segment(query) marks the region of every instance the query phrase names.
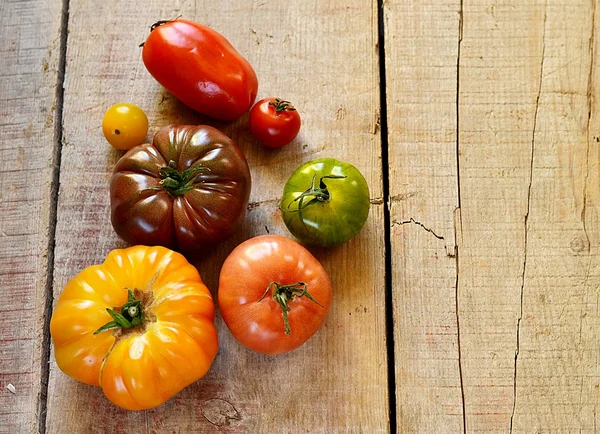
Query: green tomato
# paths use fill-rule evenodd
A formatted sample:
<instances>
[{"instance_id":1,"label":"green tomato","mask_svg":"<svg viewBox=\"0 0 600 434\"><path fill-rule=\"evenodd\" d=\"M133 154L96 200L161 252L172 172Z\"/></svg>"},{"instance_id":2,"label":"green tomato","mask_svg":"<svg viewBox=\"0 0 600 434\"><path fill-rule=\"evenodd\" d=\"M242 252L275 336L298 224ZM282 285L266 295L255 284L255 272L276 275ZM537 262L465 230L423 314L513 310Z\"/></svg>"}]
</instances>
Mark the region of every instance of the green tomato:
<instances>
[{"instance_id":1,"label":"green tomato","mask_svg":"<svg viewBox=\"0 0 600 434\"><path fill-rule=\"evenodd\" d=\"M350 164L341 162L332 158L324 158L310 161L300 166L291 176L285 185L280 205L285 225L294 236L304 243L321 246L334 246L345 242L360 232L367 219L370 206L370 195L366 180L357 168Z\"/></svg>"}]
</instances>

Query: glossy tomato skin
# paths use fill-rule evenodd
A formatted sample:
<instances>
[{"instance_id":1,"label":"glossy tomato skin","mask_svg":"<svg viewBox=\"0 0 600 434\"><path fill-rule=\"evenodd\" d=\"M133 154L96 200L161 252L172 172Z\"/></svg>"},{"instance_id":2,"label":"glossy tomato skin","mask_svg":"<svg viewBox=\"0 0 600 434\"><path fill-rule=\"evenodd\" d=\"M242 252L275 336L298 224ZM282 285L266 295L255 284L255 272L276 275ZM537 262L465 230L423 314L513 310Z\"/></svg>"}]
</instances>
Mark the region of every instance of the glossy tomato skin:
<instances>
[{"instance_id":1,"label":"glossy tomato skin","mask_svg":"<svg viewBox=\"0 0 600 434\"><path fill-rule=\"evenodd\" d=\"M128 150L140 144L145 140L148 130L148 120L146 115L143 110L134 104L126 103L119 103L110 107L106 112L102 121L102 127L103 133L107 141L115 148L121 150Z\"/></svg>"},{"instance_id":2,"label":"glossy tomato skin","mask_svg":"<svg viewBox=\"0 0 600 434\"><path fill-rule=\"evenodd\" d=\"M254 351L265 354L280 354L297 348L307 341L322 325L330 308L332 297L332 288L330 280L324 268L310 252L291 239L275 235L265 235L252 238L244 242L234 249L224 263L220 273L218 296L218 302L223 319L234 337L243 345ZM305 296L293 298L289 305L290 310L288 314L290 334L286 334L281 306L272 298L272 289L265 295L270 282L288 285L300 282L306 283L306 290L318 303L313 302Z\"/></svg>"},{"instance_id":3,"label":"glossy tomato skin","mask_svg":"<svg viewBox=\"0 0 600 434\"><path fill-rule=\"evenodd\" d=\"M256 98L258 82L255 72L247 60L240 55L224 36L206 26L183 19L176 19L155 27L144 44L142 54L143 61L150 74L163 86L185 104L198 112L223 120L233 120L247 112Z\"/></svg>"},{"instance_id":4,"label":"glossy tomato skin","mask_svg":"<svg viewBox=\"0 0 600 434\"><path fill-rule=\"evenodd\" d=\"M90 266L70 280L59 297L50 322L50 328L57 365L64 373L84 383L100 387L111 402L127 410L141 410L158 406L187 386L198 380L209 370L218 350L217 333L213 323L215 310L211 295L195 268L180 254L162 247L135 246L125 249L113 250L102 264ZM106 310L122 306L128 299L127 287L131 289L142 302L146 321L137 327L118 331L110 330L94 334L101 326L113 320Z\"/></svg>"},{"instance_id":5,"label":"glossy tomato skin","mask_svg":"<svg viewBox=\"0 0 600 434\"><path fill-rule=\"evenodd\" d=\"M280 100L279 98L265 98L256 103L252 108L249 115L249 128L251 133L265 146L271 148L280 148L292 142L296 137L301 127L301 118L296 109L289 102Z\"/></svg>"},{"instance_id":6,"label":"glossy tomato skin","mask_svg":"<svg viewBox=\"0 0 600 434\"><path fill-rule=\"evenodd\" d=\"M156 132L152 144L139 145L126 153L116 164L111 180L110 191L112 224L118 235L130 244L161 245L188 254L202 253L231 236L243 221L248 203L251 185L250 173L245 157L236 144L223 133L209 126L170 125ZM197 183L188 191L180 195L174 195L160 188L164 180L161 173L171 160L179 173L191 168L203 168L197 174Z\"/></svg>"},{"instance_id":7,"label":"glossy tomato skin","mask_svg":"<svg viewBox=\"0 0 600 434\"><path fill-rule=\"evenodd\" d=\"M357 168L350 164L342 162L332 158L324 158L307 162L302 165L291 175L284 188L280 206L285 225L296 238L308 244L326 247L337 245L345 242L359 233L367 220L370 207L370 195L366 180ZM314 200L316 195L306 195L303 201L301 210L298 198L312 186L313 178L318 188L321 177L330 195L329 200L322 201ZM328 176L339 178L323 178ZM313 203L307 204L312 199Z\"/></svg>"}]
</instances>

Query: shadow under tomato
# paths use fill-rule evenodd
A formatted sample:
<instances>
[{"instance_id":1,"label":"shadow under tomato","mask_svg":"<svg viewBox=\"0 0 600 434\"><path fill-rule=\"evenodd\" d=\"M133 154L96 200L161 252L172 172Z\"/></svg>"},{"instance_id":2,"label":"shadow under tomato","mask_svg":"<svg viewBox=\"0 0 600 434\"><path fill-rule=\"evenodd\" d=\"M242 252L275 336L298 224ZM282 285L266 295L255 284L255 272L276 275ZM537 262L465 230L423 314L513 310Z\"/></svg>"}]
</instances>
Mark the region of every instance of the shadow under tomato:
<instances>
[{"instance_id":1,"label":"shadow under tomato","mask_svg":"<svg viewBox=\"0 0 600 434\"><path fill-rule=\"evenodd\" d=\"M154 110L150 113L150 131L152 136L155 131L165 126L173 124L188 125L209 125L223 131L228 122L217 120L206 115L198 113L181 102L174 96L161 86L155 93L155 97L152 103Z\"/></svg>"},{"instance_id":2,"label":"shadow under tomato","mask_svg":"<svg viewBox=\"0 0 600 434\"><path fill-rule=\"evenodd\" d=\"M264 204L251 206L246 212L245 220L232 237L225 241L206 253L205 255L188 258L196 267L199 271L204 282L210 290L216 302L220 271L224 262L231 252L240 244L247 240L256 236L268 234L277 234L284 235L285 228L278 224L278 214L277 204L273 203L266 203ZM243 282L244 276L240 276L240 280Z\"/></svg>"},{"instance_id":3,"label":"shadow under tomato","mask_svg":"<svg viewBox=\"0 0 600 434\"><path fill-rule=\"evenodd\" d=\"M157 89L152 105L155 109L149 113L150 127L148 137L150 141L156 131L165 126L173 124L188 125L209 125L222 131L238 145L246 157L250 166L261 165L272 165L276 166L285 165L296 165L299 158L309 146L301 135L285 147L276 149L268 148L264 146L250 133L248 123L248 112L236 120L228 121L219 120L197 112L185 105L165 89L156 83Z\"/></svg>"}]
</instances>

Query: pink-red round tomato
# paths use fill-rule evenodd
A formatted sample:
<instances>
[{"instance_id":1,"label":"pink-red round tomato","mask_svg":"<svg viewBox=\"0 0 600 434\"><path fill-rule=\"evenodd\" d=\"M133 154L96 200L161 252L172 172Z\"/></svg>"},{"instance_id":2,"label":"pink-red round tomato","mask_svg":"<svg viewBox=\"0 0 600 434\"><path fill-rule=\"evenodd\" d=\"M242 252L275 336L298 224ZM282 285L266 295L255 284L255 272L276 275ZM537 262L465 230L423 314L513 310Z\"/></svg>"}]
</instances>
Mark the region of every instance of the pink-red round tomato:
<instances>
[{"instance_id":1,"label":"pink-red round tomato","mask_svg":"<svg viewBox=\"0 0 600 434\"><path fill-rule=\"evenodd\" d=\"M249 116L249 127L250 131L264 146L272 148L279 148L288 144L296 138L301 126L301 119L295 107L288 101L282 100L278 98L266 98L261 100L252 107Z\"/></svg>"},{"instance_id":2,"label":"pink-red round tomato","mask_svg":"<svg viewBox=\"0 0 600 434\"><path fill-rule=\"evenodd\" d=\"M332 297L332 288L330 280L324 268L310 252L293 240L278 235L264 235L249 239L233 250L224 263L220 275L218 294L218 301L223 319L234 337L242 344L253 351L265 354L278 354L296 349L304 343L320 328L330 308Z\"/></svg>"}]
</instances>

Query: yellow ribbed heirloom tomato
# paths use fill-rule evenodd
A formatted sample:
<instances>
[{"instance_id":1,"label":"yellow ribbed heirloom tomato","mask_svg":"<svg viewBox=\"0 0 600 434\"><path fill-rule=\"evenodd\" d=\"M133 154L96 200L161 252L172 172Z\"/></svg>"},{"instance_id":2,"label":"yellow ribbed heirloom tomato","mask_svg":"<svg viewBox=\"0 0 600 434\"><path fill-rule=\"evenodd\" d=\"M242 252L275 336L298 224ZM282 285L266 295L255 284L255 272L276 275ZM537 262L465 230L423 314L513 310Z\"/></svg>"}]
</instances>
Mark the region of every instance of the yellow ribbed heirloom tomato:
<instances>
[{"instance_id":1,"label":"yellow ribbed heirloom tomato","mask_svg":"<svg viewBox=\"0 0 600 434\"><path fill-rule=\"evenodd\" d=\"M180 254L163 247L134 246L124 249L112 250L103 264L91 266L83 270L67 284L58 300L51 319L50 326L57 364L64 373L82 382L100 387L111 402L125 409L138 410L153 408L163 403L187 386L201 378L210 368L218 349L217 333L214 324L215 307L210 292L203 283L197 270Z\"/></svg>"}]
</instances>

